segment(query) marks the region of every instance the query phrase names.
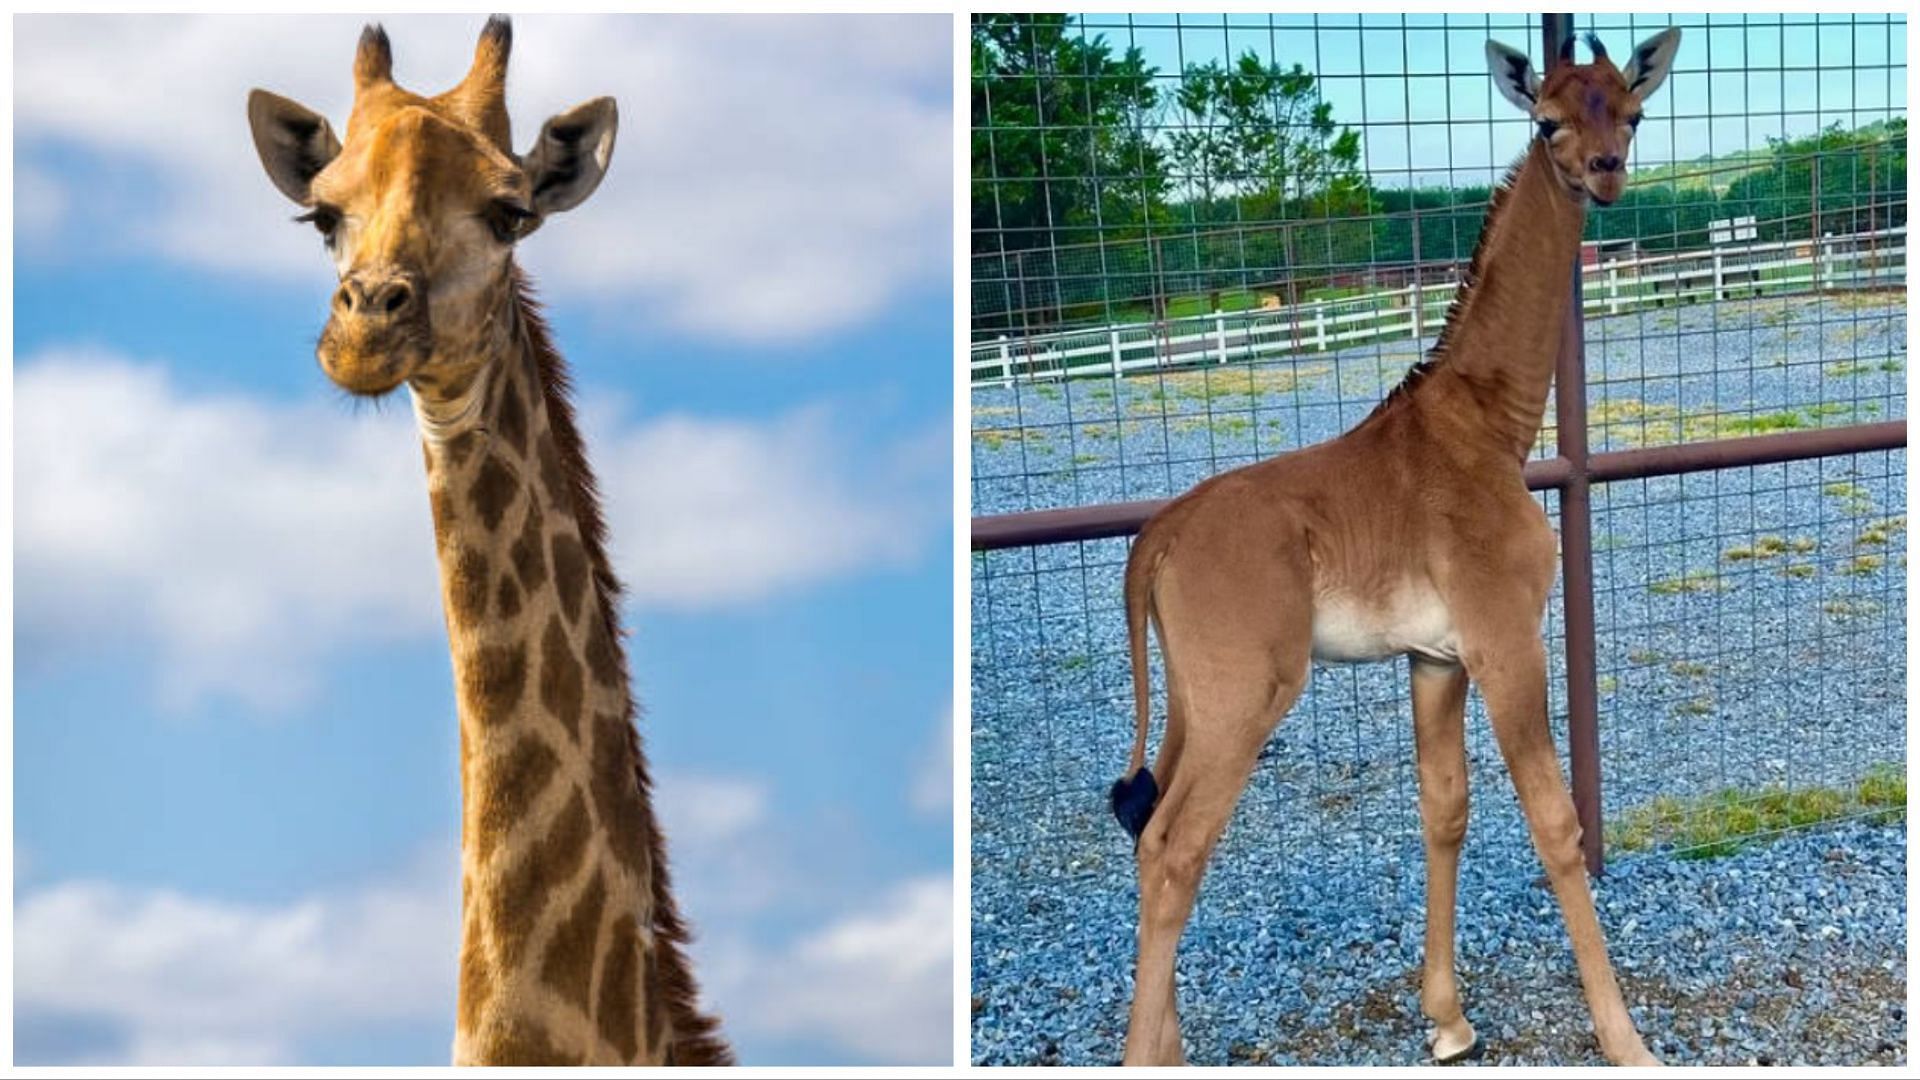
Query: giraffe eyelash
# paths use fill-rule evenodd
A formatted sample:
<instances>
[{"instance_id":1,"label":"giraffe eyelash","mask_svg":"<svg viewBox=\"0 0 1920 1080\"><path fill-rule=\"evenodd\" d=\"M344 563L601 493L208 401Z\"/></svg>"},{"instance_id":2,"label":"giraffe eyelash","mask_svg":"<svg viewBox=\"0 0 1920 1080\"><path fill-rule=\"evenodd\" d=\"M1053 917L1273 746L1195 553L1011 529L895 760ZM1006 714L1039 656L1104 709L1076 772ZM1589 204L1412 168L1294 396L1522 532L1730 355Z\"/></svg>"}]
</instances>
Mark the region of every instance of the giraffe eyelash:
<instances>
[{"instance_id":1,"label":"giraffe eyelash","mask_svg":"<svg viewBox=\"0 0 1920 1080\"><path fill-rule=\"evenodd\" d=\"M296 223L311 224L319 231L330 245L333 241L341 220L341 215L339 211L331 207L323 205L316 205L307 213L298 216L293 219Z\"/></svg>"}]
</instances>

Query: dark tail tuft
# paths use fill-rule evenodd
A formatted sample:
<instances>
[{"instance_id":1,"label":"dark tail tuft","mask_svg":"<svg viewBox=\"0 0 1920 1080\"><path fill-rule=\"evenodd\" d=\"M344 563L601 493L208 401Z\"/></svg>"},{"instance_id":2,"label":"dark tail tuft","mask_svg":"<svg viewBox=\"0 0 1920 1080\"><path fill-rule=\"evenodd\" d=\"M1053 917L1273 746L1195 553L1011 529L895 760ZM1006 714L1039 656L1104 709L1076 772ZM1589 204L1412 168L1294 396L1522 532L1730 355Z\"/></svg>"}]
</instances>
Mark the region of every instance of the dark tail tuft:
<instances>
[{"instance_id":1,"label":"dark tail tuft","mask_svg":"<svg viewBox=\"0 0 1920 1080\"><path fill-rule=\"evenodd\" d=\"M1137 842L1141 836L1155 809L1159 795L1156 781L1151 771L1143 766L1130 778L1122 778L1114 783L1111 793L1112 811L1119 822Z\"/></svg>"}]
</instances>

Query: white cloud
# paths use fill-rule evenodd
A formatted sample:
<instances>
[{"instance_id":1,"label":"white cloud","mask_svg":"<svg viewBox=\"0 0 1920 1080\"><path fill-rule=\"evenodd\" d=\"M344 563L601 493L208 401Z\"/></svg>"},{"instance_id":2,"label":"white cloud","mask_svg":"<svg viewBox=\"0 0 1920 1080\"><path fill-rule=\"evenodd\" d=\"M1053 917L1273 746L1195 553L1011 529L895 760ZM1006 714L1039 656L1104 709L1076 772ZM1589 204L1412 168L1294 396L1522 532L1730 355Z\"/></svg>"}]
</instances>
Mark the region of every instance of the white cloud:
<instances>
[{"instance_id":1,"label":"white cloud","mask_svg":"<svg viewBox=\"0 0 1920 1080\"><path fill-rule=\"evenodd\" d=\"M297 702L312 689L320 660L349 645L439 638L444 632L416 429L403 408L358 417L337 406L187 392L163 368L96 351L54 350L27 359L16 376L16 632L27 660L76 654L117 636L158 646L163 700L177 707L217 691L266 708ZM589 445L606 494L616 565L637 604L681 608L745 604L793 587L908 560L945 524L944 473L915 439L856 458L826 411L814 407L761 422L683 416L636 424L613 417L599 424Z\"/></svg>"},{"instance_id":2,"label":"white cloud","mask_svg":"<svg viewBox=\"0 0 1920 1080\"><path fill-rule=\"evenodd\" d=\"M677 845L693 850L717 848L724 842L734 840L764 820L768 797L765 787L757 782L735 777L690 775L668 772L655 777L654 792L657 813L667 834Z\"/></svg>"},{"instance_id":3,"label":"white cloud","mask_svg":"<svg viewBox=\"0 0 1920 1080\"><path fill-rule=\"evenodd\" d=\"M593 460L606 494L612 556L637 603L686 609L703 608L761 595L775 588L878 566L895 566L919 553L929 531L947 520L945 473L914 462L902 467L897 451L862 463L834 430L844 420L828 408L801 409L767 424L672 415L620 437L597 439Z\"/></svg>"},{"instance_id":4,"label":"white cloud","mask_svg":"<svg viewBox=\"0 0 1920 1080\"><path fill-rule=\"evenodd\" d=\"M353 1046L367 1029L389 1031L401 1023L452 1024L458 934L458 871L448 851L390 882L278 904L246 904L99 882L65 882L28 891L16 905L14 984L18 1007L28 1019L79 1018L114 1035L53 1064L138 1065L295 1064L316 1041ZM882 891L874 902L770 947L750 945L737 916L688 907L696 928L696 976L727 1031L739 1043L798 1038L835 1048L851 1059L891 1063L945 1063L950 1057L952 1010L952 905L949 879L932 876L904 881Z\"/></svg>"},{"instance_id":5,"label":"white cloud","mask_svg":"<svg viewBox=\"0 0 1920 1080\"><path fill-rule=\"evenodd\" d=\"M730 339L787 341L851 324L946 274L950 259L952 139L950 21L945 17L620 17L518 18L509 99L522 151L547 116L601 93L619 98L622 125L612 170L592 201L528 242L526 257L545 287L595 299L622 317ZM24 165L41 168L50 145L78 146L122 172L119 182L70 172L62 177L69 219L90 212L101 234L187 263L237 272L323 279L326 262L310 231L285 224L290 208L267 182L255 157L242 113L246 91L257 84L303 101L344 127L359 20L348 18L28 17L16 20L15 133ZM387 18L400 82L422 92L437 93L464 74L479 26L473 18ZM168 88L163 108L150 97L154 85Z\"/></svg>"},{"instance_id":6,"label":"white cloud","mask_svg":"<svg viewBox=\"0 0 1920 1080\"><path fill-rule=\"evenodd\" d=\"M953 1015L953 929L952 882L945 877L928 876L899 883L869 908L845 916L801 938L773 956L720 945L707 951L716 961L706 977L707 989L731 1025L775 1035L831 1041L877 1064L950 1064Z\"/></svg>"},{"instance_id":7,"label":"white cloud","mask_svg":"<svg viewBox=\"0 0 1920 1080\"><path fill-rule=\"evenodd\" d=\"M65 352L38 356L16 371L16 630L26 651L80 649L120 634L158 645L163 697L175 707L210 689L233 692L258 705L283 705L303 697L314 685L313 662L330 647L350 639L377 642L416 637L439 627L439 590L413 420L396 414L357 418L321 404L272 404L238 396L190 395L174 385L164 369L101 353Z\"/></svg>"},{"instance_id":8,"label":"white cloud","mask_svg":"<svg viewBox=\"0 0 1920 1080\"><path fill-rule=\"evenodd\" d=\"M425 859L404 878L355 892L308 897L283 905L237 904L161 890L142 890L98 882L66 882L31 892L18 902L15 920L15 991L25 1011L104 1018L125 1030L126 1046L99 1048L90 1064L270 1064L294 1061L301 1040L344 1033L360 1025L441 1019L452 1015L458 932L458 868L450 859Z\"/></svg>"},{"instance_id":9,"label":"white cloud","mask_svg":"<svg viewBox=\"0 0 1920 1080\"><path fill-rule=\"evenodd\" d=\"M953 712L950 704L943 714L932 741L917 771L910 794L910 803L915 811L928 816L945 817L952 812L954 787Z\"/></svg>"}]
</instances>

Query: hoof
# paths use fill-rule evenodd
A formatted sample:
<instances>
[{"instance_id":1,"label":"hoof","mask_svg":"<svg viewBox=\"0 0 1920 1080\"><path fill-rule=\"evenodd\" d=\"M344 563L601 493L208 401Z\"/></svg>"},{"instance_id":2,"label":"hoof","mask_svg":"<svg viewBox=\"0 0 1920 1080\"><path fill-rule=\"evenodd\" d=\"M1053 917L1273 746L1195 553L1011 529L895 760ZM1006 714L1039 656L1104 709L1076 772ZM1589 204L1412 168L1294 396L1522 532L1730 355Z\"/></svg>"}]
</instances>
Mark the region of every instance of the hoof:
<instances>
[{"instance_id":1,"label":"hoof","mask_svg":"<svg viewBox=\"0 0 1920 1080\"><path fill-rule=\"evenodd\" d=\"M1480 1059L1484 1053L1484 1043L1469 1029L1464 1046L1437 1034L1432 1041L1431 1050L1435 1063L1443 1065L1453 1064Z\"/></svg>"}]
</instances>

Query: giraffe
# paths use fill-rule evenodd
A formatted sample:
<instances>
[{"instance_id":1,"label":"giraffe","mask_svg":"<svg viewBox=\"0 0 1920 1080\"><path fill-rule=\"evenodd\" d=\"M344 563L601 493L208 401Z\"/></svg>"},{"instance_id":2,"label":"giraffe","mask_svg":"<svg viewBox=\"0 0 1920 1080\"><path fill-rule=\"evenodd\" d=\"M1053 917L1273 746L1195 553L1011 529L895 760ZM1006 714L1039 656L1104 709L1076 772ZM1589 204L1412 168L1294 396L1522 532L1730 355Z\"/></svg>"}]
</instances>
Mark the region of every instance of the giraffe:
<instances>
[{"instance_id":1,"label":"giraffe","mask_svg":"<svg viewBox=\"0 0 1920 1080\"><path fill-rule=\"evenodd\" d=\"M1546 657L1540 628L1557 560L1557 537L1524 483L1522 466L1541 424L1588 203L1610 204L1625 190L1624 158L1644 105L1670 72L1680 34L1672 27L1638 45L1623 71L1590 34L1591 64L1574 64L1571 38L1543 80L1522 52L1488 41L1489 70L1502 96L1531 115L1538 132L1493 199L1477 248L1435 347L1361 424L1336 439L1212 477L1165 507L1142 527L1126 566L1125 591L1137 729L1127 774L1113 786L1113 812L1136 838L1140 904L1135 985L1124 1059L1129 1064L1176 1064L1184 1060L1174 988L1174 960L1206 863L1266 740L1302 691L1312 661L1357 662L1409 655L1420 805L1428 865L1422 999L1434 1058L1447 1062L1474 1054L1481 1044L1461 1008L1453 958L1458 859L1468 820L1464 709L1469 681L1479 686L1536 847L1562 911L1602 1051L1615 1064L1655 1064L1626 1011L1594 909L1579 847L1580 828L1554 750L1546 712ZM1146 653L1150 622L1162 645L1168 694L1166 731L1153 770L1144 767L1150 705Z\"/></svg>"},{"instance_id":2,"label":"giraffe","mask_svg":"<svg viewBox=\"0 0 1920 1080\"><path fill-rule=\"evenodd\" d=\"M699 1010L638 736L618 616L620 588L607 559L596 488L571 411L567 371L513 257L514 246L554 214L577 206L597 188L609 164L618 119L613 99L600 97L547 120L527 155L513 154L504 89L512 26L500 16L485 24L469 71L455 88L429 99L394 83L390 40L378 24L363 30L353 66L354 98L343 143L320 113L257 88L247 102L253 139L269 178L320 232L340 278L316 353L325 375L350 394L374 397L408 385L421 436L456 692L462 786L462 907L453 1059L456 1064L731 1064L715 1020Z\"/></svg>"}]
</instances>

